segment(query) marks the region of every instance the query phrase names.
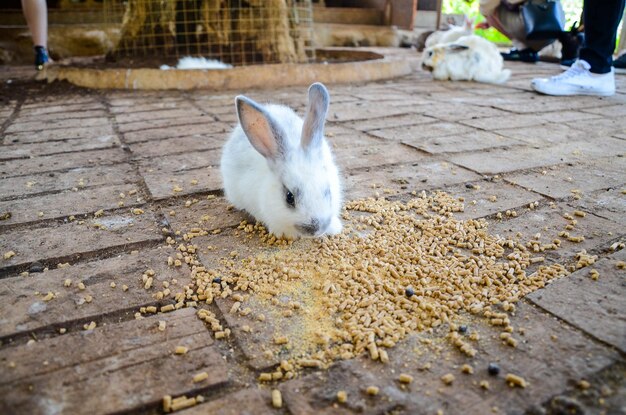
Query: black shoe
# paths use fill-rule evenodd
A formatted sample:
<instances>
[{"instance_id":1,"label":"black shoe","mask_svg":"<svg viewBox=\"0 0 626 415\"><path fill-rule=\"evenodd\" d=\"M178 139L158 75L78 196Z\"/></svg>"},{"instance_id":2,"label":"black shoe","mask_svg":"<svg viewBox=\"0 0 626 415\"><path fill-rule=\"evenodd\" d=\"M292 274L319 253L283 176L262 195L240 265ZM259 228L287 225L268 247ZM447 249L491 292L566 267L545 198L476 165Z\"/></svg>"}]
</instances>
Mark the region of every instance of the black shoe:
<instances>
[{"instance_id":1,"label":"black shoe","mask_svg":"<svg viewBox=\"0 0 626 415\"><path fill-rule=\"evenodd\" d=\"M41 46L36 46L34 47L35 53L35 68L39 71L43 70L44 65L49 62L49 58L48 53L45 47Z\"/></svg>"},{"instance_id":2,"label":"black shoe","mask_svg":"<svg viewBox=\"0 0 626 415\"><path fill-rule=\"evenodd\" d=\"M613 61L613 68L614 66L615 73L626 73L626 53L624 53L618 58Z\"/></svg>"},{"instance_id":3,"label":"black shoe","mask_svg":"<svg viewBox=\"0 0 626 415\"><path fill-rule=\"evenodd\" d=\"M537 52L529 48L524 49L522 50L518 50L514 48L509 51L505 53L501 53L501 55L505 61L519 61L529 63L533 63L537 62L539 58Z\"/></svg>"},{"instance_id":4,"label":"black shoe","mask_svg":"<svg viewBox=\"0 0 626 415\"><path fill-rule=\"evenodd\" d=\"M561 56L561 65L569 67L578 58L580 50L584 42L584 33L578 31L577 23L574 23L568 32L562 32L558 39L562 45Z\"/></svg>"}]
</instances>

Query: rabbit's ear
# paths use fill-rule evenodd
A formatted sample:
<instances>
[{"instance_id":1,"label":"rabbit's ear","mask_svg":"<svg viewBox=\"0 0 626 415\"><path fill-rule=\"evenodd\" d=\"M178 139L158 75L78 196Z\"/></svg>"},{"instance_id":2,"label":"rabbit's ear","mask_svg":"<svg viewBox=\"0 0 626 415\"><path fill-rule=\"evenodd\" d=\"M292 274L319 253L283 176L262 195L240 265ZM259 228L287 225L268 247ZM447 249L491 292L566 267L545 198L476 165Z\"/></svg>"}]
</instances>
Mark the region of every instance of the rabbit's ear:
<instances>
[{"instance_id":1,"label":"rabbit's ear","mask_svg":"<svg viewBox=\"0 0 626 415\"><path fill-rule=\"evenodd\" d=\"M328 110L330 99L328 92L324 85L320 83L313 83L308 90L308 106L304 121L301 138L301 145L304 149L316 147L322 142L325 119Z\"/></svg>"},{"instance_id":2,"label":"rabbit's ear","mask_svg":"<svg viewBox=\"0 0 626 415\"><path fill-rule=\"evenodd\" d=\"M445 49L450 52L460 52L469 49L469 47L465 45L451 44L445 47Z\"/></svg>"},{"instance_id":3,"label":"rabbit's ear","mask_svg":"<svg viewBox=\"0 0 626 415\"><path fill-rule=\"evenodd\" d=\"M240 95L235 99L238 118L243 130L253 147L262 155L267 158L275 159L284 152L283 144L284 138L284 133L282 129L264 109L255 102L247 97Z\"/></svg>"}]
</instances>

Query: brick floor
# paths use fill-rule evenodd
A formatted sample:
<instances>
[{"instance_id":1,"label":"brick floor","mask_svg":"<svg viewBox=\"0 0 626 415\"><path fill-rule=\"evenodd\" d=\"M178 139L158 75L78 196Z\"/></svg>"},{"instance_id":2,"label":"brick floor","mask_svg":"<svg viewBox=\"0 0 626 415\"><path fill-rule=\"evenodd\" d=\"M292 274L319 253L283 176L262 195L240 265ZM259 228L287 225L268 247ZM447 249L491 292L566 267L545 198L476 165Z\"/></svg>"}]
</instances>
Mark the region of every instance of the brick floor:
<instances>
[{"instance_id":1,"label":"brick floor","mask_svg":"<svg viewBox=\"0 0 626 415\"><path fill-rule=\"evenodd\" d=\"M326 131L343 174L346 200L378 196L408 198L411 192L442 190L466 201L460 219L486 219L492 233L508 237L540 233L541 241L552 241L567 223L562 214L578 209L587 214L572 232L586 236L580 243L565 241L557 252L545 252L546 261L571 266L582 249L597 256L598 281L591 280L588 268L580 269L519 301L512 321L525 330L516 349L502 344L492 326L467 314L467 325L481 337L476 358L468 359L443 341L445 329L411 334L395 346L386 366L362 357L336 363L326 370L308 369L288 381L260 385L256 379L291 353L271 343L276 332L296 332L301 320L270 315L262 325L252 317L264 312L264 302L250 299L251 316L229 313L234 300L220 298L201 307L213 312L231 334L224 340L216 340L192 307L134 318L142 308L174 304L173 294L162 295L168 283L174 293L189 284L189 267L169 267L166 259L177 252L165 239L197 226L210 233L194 239L200 264L213 267L232 251L252 256L266 249L252 241L243 244L235 228L247 215L231 209L221 193L220 149L236 121L233 103L235 92L178 91L88 91L62 84L45 85L29 81L26 68L0 72L1 88L9 98L0 100L0 391L0 414L117 413L160 414L163 395L197 397L204 401L180 414L349 414L354 413L443 414L626 414L626 271L615 266L626 257L619 244L626 241L626 77L617 74L618 92L614 97L554 98L530 92L530 78L559 72L551 64L511 65L514 75L506 85L434 82L423 71L400 79L357 85L329 85L331 104ZM254 99L287 104L301 112L305 105L304 87L245 92ZM488 376L487 363L498 362L503 372L521 374L530 384L524 389L508 387L502 376ZM282 391L283 407L272 408L270 389ZM415 381L406 387L396 380L401 372L414 375ZM455 373L454 385L445 387L439 378L446 373ZM141 274L154 270L153 286L146 288ZM468 376L459 371L462 363L470 363L476 372ZM192 376L205 370L209 378L195 384ZM368 385L381 388L377 397L365 394ZM339 389L348 393L346 404L336 402ZM187 346L188 354L174 355L176 346ZM583 378L591 383L587 390L576 386ZM4 83L5 77L17 76L15 83ZM91 321L98 323L94 329L84 330ZM478 387L486 379L490 390ZM157 329L162 320L168 329Z\"/></svg>"}]
</instances>

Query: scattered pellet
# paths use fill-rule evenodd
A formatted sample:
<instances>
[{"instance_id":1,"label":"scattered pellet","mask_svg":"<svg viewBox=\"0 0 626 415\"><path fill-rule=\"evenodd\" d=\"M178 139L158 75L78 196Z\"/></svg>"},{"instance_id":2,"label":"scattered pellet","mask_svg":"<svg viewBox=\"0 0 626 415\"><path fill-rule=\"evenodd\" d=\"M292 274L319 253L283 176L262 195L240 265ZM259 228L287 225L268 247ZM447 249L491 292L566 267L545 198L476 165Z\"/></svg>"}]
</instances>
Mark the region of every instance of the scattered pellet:
<instances>
[{"instance_id":1,"label":"scattered pellet","mask_svg":"<svg viewBox=\"0 0 626 415\"><path fill-rule=\"evenodd\" d=\"M166 321L160 320L158 323L158 330L161 331L165 331L166 327Z\"/></svg>"},{"instance_id":2,"label":"scattered pellet","mask_svg":"<svg viewBox=\"0 0 626 415\"><path fill-rule=\"evenodd\" d=\"M444 384L449 385L453 383L455 379L454 375L450 373L446 374L441 377L441 380Z\"/></svg>"},{"instance_id":3,"label":"scattered pellet","mask_svg":"<svg viewBox=\"0 0 626 415\"><path fill-rule=\"evenodd\" d=\"M461 372L467 374L474 374L473 367L468 364L463 364L461 367Z\"/></svg>"},{"instance_id":4,"label":"scattered pellet","mask_svg":"<svg viewBox=\"0 0 626 415\"><path fill-rule=\"evenodd\" d=\"M272 404L274 408L281 408L282 406L282 396L280 390L276 389L274 389L271 394L272 398Z\"/></svg>"},{"instance_id":5,"label":"scattered pellet","mask_svg":"<svg viewBox=\"0 0 626 415\"><path fill-rule=\"evenodd\" d=\"M348 397L346 392L342 390L337 392L337 400L339 403L343 403L347 402L347 399Z\"/></svg>"},{"instance_id":6,"label":"scattered pellet","mask_svg":"<svg viewBox=\"0 0 626 415\"><path fill-rule=\"evenodd\" d=\"M379 391L379 388L376 386L368 386L366 389L366 393L371 396L374 396L378 395Z\"/></svg>"},{"instance_id":7,"label":"scattered pellet","mask_svg":"<svg viewBox=\"0 0 626 415\"><path fill-rule=\"evenodd\" d=\"M194 383L198 383L208 379L209 376L207 372L205 371L203 371L193 376L193 381Z\"/></svg>"},{"instance_id":8,"label":"scattered pellet","mask_svg":"<svg viewBox=\"0 0 626 415\"><path fill-rule=\"evenodd\" d=\"M488 390L490 389L490 385L488 381L486 380L481 380L479 383L480 387L486 390Z\"/></svg>"},{"instance_id":9,"label":"scattered pellet","mask_svg":"<svg viewBox=\"0 0 626 415\"><path fill-rule=\"evenodd\" d=\"M510 373L506 375L505 379L508 385L512 387L518 386L517 387L525 388L527 386L527 382L521 377Z\"/></svg>"},{"instance_id":10,"label":"scattered pellet","mask_svg":"<svg viewBox=\"0 0 626 415\"><path fill-rule=\"evenodd\" d=\"M288 338L285 336L279 336L274 339L274 343L278 345L288 344Z\"/></svg>"},{"instance_id":11,"label":"scattered pellet","mask_svg":"<svg viewBox=\"0 0 626 415\"><path fill-rule=\"evenodd\" d=\"M261 373L259 376L258 380L261 381L272 381L272 374L270 373Z\"/></svg>"},{"instance_id":12,"label":"scattered pellet","mask_svg":"<svg viewBox=\"0 0 626 415\"><path fill-rule=\"evenodd\" d=\"M400 374L398 379L400 383L407 384L411 383L413 381L413 377L410 375L406 374L402 373L404 374Z\"/></svg>"},{"instance_id":13,"label":"scattered pellet","mask_svg":"<svg viewBox=\"0 0 626 415\"><path fill-rule=\"evenodd\" d=\"M180 355L185 354L187 353L189 349L187 347L183 346L177 346L174 351L176 355L177 354Z\"/></svg>"}]
</instances>

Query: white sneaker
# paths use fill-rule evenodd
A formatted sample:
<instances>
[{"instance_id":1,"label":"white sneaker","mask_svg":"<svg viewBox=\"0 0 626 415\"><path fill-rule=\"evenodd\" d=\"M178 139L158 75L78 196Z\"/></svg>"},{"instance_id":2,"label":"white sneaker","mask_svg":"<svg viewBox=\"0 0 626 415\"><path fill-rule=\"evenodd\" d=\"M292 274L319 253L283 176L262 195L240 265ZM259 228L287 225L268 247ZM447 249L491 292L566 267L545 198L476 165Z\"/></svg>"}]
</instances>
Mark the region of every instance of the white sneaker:
<instances>
[{"instance_id":1,"label":"white sneaker","mask_svg":"<svg viewBox=\"0 0 626 415\"><path fill-rule=\"evenodd\" d=\"M536 78L531 81L531 85L534 90L543 94L560 96L569 95L584 95L609 96L615 94L615 87L614 70L612 67L611 72L604 74L594 74L589 71L590 67L589 63L579 58L572 66L560 75L549 78Z\"/></svg>"}]
</instances>

